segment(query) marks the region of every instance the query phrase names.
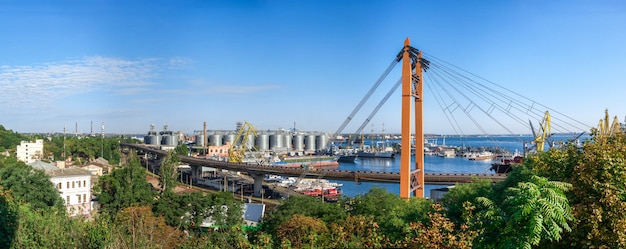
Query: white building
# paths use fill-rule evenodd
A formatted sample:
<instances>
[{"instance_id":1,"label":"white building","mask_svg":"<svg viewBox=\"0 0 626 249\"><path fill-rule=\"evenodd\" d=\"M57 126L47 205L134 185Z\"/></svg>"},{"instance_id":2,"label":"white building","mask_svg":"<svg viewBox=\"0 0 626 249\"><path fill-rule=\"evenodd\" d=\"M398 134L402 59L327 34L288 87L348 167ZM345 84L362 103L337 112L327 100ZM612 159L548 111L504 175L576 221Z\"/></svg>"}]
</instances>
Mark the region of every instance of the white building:
<instances>
[{"instance_id":1,"label":"white building","mask_svg":"<svg viewBox=\"0 0 626 249\"><path fill-rule=\"evenodd\" d=\"M25 141L21 141L21 144L17 146L16 152L16 156L19 160L24 162L28 164L33 162L39 160L43 159L43 139L37 139L34 143Z\"/></svg>"},{"instance_id":2,"label":"white building","mask_svg":"<svg viewBox=\"0 0 626 249\"><path fill-rule=\"evenodd\" d=\"M69 214L72 216L89 216L92 209L91 204L91 173L87 170L75 167L45 172L51 177L51 180L58 190L61 196L65 201L65 205Z\"/></svg>"},{"instance_id":3,"label":"white building","mask_svg":"<svg viewBox=\"0 0 626 249\"><path fill-rule=\"evenodd\" d=\"M60 196L64 199L67 211L70 216L89 216L92 209L91 197L91 175L90 171L75 167L60 169L52 165L39 161L28 164L34 168L44 170L46 174L50 176L51 181L59 192Z\"/></svg>"}]
</instances>

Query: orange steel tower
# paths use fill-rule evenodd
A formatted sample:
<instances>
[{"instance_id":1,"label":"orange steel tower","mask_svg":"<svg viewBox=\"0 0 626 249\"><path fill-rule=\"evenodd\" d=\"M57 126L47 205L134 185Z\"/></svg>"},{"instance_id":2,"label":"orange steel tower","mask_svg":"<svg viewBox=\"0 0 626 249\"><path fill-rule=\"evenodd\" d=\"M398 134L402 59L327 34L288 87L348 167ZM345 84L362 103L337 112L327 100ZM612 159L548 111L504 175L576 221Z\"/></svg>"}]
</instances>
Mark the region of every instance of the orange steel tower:
<instances>
[{"instance_id":1,"label":"orange steel tower","mask_svg":"<svg viewBox=\"0 0 626 249\"><path fill-rule=\"evenodd\" d=\"M421 63L422 57L422 52L415 49L410 46L410 40L408 37L404 43L402 59L402 111L401 144L402 150L401 157L400 180L400 197L404 199L409 199L413 190L416 197L424 198L424 156L423 111L423 86L422 67ZM410 164L411 150L411 100L413 100L415 107L415 169L413 170ZM413 66L416 72L413 72Z\"/></svg>"}]
</instances>

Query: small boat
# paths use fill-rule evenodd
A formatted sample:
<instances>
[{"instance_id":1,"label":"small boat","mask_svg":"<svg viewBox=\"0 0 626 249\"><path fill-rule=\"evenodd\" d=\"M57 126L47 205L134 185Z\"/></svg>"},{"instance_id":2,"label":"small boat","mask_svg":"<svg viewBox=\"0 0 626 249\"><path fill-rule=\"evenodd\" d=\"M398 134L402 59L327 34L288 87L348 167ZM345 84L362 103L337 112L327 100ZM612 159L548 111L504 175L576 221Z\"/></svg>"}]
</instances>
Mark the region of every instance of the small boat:
<instances>
[{"instance_id":1,"label":"small boat","mask_svg":"<svg viewBox=\"0 0 626 249\"><path fill-rule=\"evenodd\" d=\"M513 157L505 158L501 159L500 162L494 163L492 165L490 169L499 174L505 173L509 173L512 169L512 165L517 164L521 164L523 160L523 156L517 155Z\"/></svg>"},{"instance_id":2,"label":"small boat","mask_svg":"<svg viewBox=\"0 0 626 249\"><path fill-rule=\"evenodd\" d=\"M489 151L482 151L478 153L472 153L466 157L470 160L491 160L495 158L496 156L495 154Z\"/></svg>"}]
</instances>

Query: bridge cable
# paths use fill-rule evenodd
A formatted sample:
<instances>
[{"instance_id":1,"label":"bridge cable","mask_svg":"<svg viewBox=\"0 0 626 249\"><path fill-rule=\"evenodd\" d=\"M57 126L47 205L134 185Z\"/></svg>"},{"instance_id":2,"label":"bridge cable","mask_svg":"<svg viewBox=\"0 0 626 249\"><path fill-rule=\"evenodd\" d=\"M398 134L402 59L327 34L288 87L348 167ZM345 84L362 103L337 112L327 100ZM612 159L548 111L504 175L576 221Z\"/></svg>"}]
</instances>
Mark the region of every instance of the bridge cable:
<instances>
[{"instance_id":1,"label":"bridge cable","mask_svg":"<svg viewBox=\"0 0 626 249\"><path fill-rule=\"evenodd\" d=\"M582 130L588 129L592 127L562 113L557 111L529 98L522 95L517 92L507 89L493 82L481 77L466 70L436 57L429 54L429 58L434 58L440 61L445 64L449 65L473 76L495 86L504 90L512 94L520 97L525 100L533 102L551 112L552 113L560 115L568 119L570 121L565 121L564 119L556 118L557 120L561 120L568 125L572 127L577 129ZM546 110L544 110L537 110L542 112ZM576 125L572 123L578 124ZM577 125L583 126L581 127Z\"/></svg>"},{"instance_id":2,"label":"bridge cable","mask_svg":"<svg viewBox=\"0 0 626 249\"><path fill-rule=\"evenodd\" d=\"M365 103L371 96L374 92L387 76L395 67L398 64L399 60L397 56L391 63L388 67L378 79L372 87L361 100L342 124L333 135L333 138L335 135L339 135Z\"/></svg>"},{"instance_id":3,"label":"bridge cable","mask_svg":"<svg viewBox=\"0 0 626 249\"><path fill-rule=\"evenodd\" d=\"M461 77L466 78L470 81L476 83L476 85L486 88L481 91L477 91L470 85L465 81L458 81L466 85L466 87L469 91L473 91L476 95L481 97L484 100L492 105L491 110L497 109L516 120L521 124L525 124L525 121L521 120L518 116L512 115L511 108L517 109L521 111L520 108L516 108L514 104L523 105L521 101L512 98L505 94L494 89L486 86L464 76L454 70L447 67L443 66L445 68L460 76L450 76L456 78ZM543 119L544 111L537 112L532 112L536 117L538 119ZM567 131L568 129L562 126L560 122L554 124L555 128L560 127ZM509 107L504 107L499 103L505 103L509 101ZM504 98L505 100L496 101L492 101L499 98ZM573 126L572 124L564 120L563 124L564 123ZM528 109L529 111L533 111L532 104ZM554 120L562 120L557 117L555 117ZM525 108L529 106L523 107Z\"/></svg>"},{"instance_id":4,"label":"bridge cable","mask_svg":"<svg viewBox=\"0 0 626 249\"><path fill-rule=\"evenodd\" d=\"M402 83L401 79L397 81L397 82L384 97L374 109L366 119L356 131L355 134L359 134L364 128L371 120L373 117L386 102L389 98L398 88L401 84Z\"/></svg>"}]
</instances>

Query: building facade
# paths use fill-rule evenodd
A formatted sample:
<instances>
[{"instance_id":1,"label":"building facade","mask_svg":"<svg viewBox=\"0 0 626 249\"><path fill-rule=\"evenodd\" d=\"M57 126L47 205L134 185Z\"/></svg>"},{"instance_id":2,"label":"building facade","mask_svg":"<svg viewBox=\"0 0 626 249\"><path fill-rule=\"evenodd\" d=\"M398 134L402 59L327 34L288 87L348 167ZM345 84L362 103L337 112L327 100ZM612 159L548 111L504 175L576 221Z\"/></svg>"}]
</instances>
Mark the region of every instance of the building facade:
<instances>
[{"instance_id":1,"label":"building facade","mask_svg":"<svg viewBox=\"0 0 626 249\"><path fill-rule=\"evenodd\" d=\"M70 168L46 171L54 185L59 192L60 196L64 199L68 214L72 216L89 216L92 209L91 178L91 173L90 171L75 167Z\"/></svg>"},{"instance_id":2,"label":"building facade","mask_svg":"<svg viewBox=\"0 0 626 249\"><path fill-rule=\"evenodd\" d=\"M17 146L16 152L16 156L19 160L24 162L28 164L39 160L43 159L43 139L38 139L34 142L21 141L21 144Z\"/></svg>"}]
</instances>

